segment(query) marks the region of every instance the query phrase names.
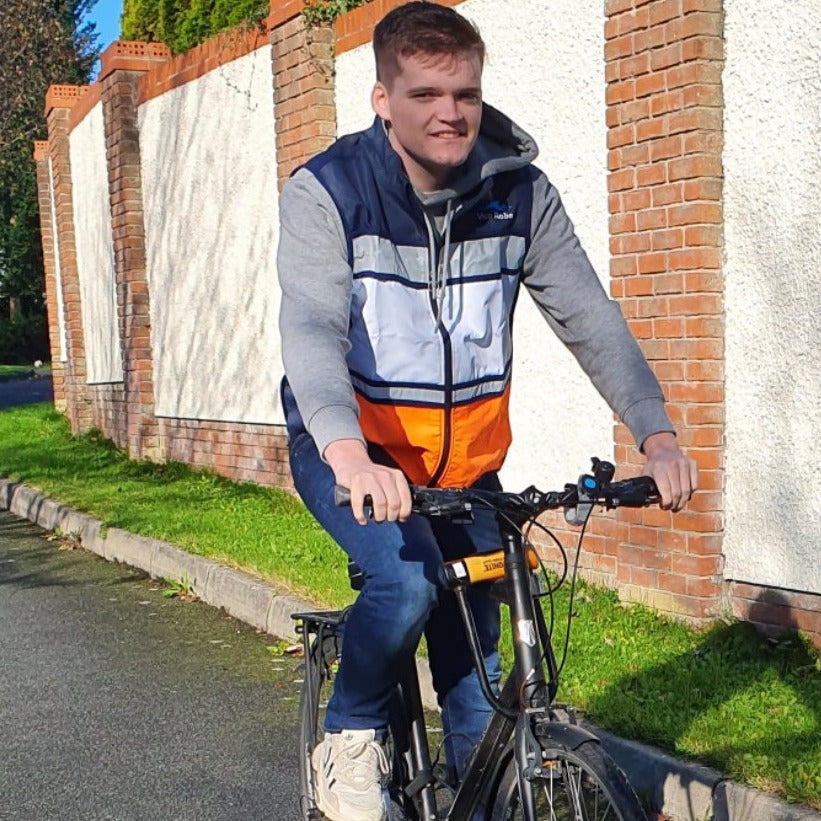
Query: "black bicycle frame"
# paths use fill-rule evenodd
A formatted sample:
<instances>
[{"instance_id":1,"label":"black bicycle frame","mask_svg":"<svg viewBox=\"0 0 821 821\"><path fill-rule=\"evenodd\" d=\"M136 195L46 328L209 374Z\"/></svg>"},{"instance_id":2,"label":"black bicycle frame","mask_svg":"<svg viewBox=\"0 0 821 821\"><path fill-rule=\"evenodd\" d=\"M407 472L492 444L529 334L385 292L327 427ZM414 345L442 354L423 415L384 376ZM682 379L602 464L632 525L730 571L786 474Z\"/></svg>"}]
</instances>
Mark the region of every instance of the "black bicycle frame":
<instances>
[{"instance_id":1,"label":"black bicycle frame","mask_svg":"<svg viewBox=\"0 0 821 821\"><path fill-rule=\"evenodd\" d=\"M488 799L490 786L497 782L508 759L504 754L513 735L524 821L535 817L530 781L541 765L540 751L530 726L533 718L546 718L557 687L555 658L541 608L535 604L533 586L536 582L525 558L522 532L507 518L499 517L506 577L497 582L509 607L515 664L499 695L495 694L488 678L474 620L467 597L468 583L459 580L451 582L451 590L456 597L470 651L482 691L494 712L465 772L446 816L440 819L436 808L435 785L418 678L412 659L401 678L398 690L404 715L397 716L408 733L405 739L395 739L403 749L411 780L405 787L406 797L418 797L422 821L471 821L482 802ZM345 612L296 614L301 619L305 657L311 653L311 634L317 637L319 654L323 654L322 635L335 635ZM306 663L306 677L312 676L311 665ZM316 714L316 705L309 705L310 715ZM308 692L313 693L311 682L305 681ZM546 663L549 681L542 675Z\"/></svg>"},{"instance_id":2,"label":"black bicycle frame","mask_svg":"<svg viewBox=\"0 0 821 821\"><path fill-rule=\"evenodd\" d=\"M494 693L488 678L474 621L467 598L467 583L454 580L451 586L458 603L466 635L482 692L494 709L494 713L473 755L444 821L470 821L483 800L487 799L488 787L502 774L497 772L504 763L503 754L514 733L514 751L518 764L520 797L525 820L535 816L529 778L536 773L541 764L541 758L530 725L533 718L547 716L556 688L556 663L541 609L534 605L533 576L525 558L521 531L512 522L499 517L505 566L504 588L510 613L515 665L499 696ZM407 790L409 795L419 794L424 821L437 818L429 753L415 672L405 677L409 683L401 685L416 694L406 706L411 726L421 726L421 732L410 733L411 758L420 763ZM546 661L551 680L546 682L543 675L543 665Z\"/></svg>"}]
</instances>

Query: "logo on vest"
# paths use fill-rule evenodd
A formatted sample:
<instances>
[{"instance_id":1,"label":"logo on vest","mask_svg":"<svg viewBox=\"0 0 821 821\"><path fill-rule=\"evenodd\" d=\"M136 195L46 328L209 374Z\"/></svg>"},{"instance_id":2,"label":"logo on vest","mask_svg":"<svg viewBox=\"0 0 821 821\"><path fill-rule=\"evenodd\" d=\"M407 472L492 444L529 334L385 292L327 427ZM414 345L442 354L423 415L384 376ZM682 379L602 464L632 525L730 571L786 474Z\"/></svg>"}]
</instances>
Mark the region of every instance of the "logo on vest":
<instances>
[{"instance_id":1,"label":"logo on vest","mask_svg":"<svg viewBox=\"0 0 821 821\"><path fill-rule=\"evenodd\" d=\"M482 209L478 211L477 216L480 221L501 220L505 221L514 219L514 213L511 207L508 203L501 202L497 200L491 200Z\"/></svg>"}]
</instances>

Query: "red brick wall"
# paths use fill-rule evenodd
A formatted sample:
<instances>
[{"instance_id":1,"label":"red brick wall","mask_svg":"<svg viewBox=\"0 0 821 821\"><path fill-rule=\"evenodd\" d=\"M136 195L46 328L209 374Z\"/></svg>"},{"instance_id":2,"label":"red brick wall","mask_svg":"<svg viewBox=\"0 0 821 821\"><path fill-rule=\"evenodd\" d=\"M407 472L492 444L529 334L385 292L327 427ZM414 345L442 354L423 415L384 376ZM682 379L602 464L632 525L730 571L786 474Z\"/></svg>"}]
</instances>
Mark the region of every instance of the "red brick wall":
<instances>
[{"instance_id":1,"label":"red brick wall","mask_svg":"<svg viewBox=\"0 0 821 821\"><path fill-rule=\"evenodd\" d=\"M722 113L723 24L721 0L606 0L605 49L611 264L611 289L662 385L681 443L699 464L701 489L686 512L673 516L658 509L622 513L616 579L625 598L647 601L665 610L699 618L716 613L721 603L723 478L723 409L722 176ZM616 462L638 468L642 462L623 426L616 427Z\"/></svg>"},{"instance_id":2,"label":"red brick wall","mask_svg":"<svg viewBox=\"0 0 821 821\"><path fill-rule=\"evenodd\" d=\"M60 191L70 190L67 135L102 100L103 109L115 263L118 323L122 347L124 378L123 384L86 385L80 324L76 260L68 256L74 247L73 213L62 208L58 221L67 237L67 262L74 269L68 285L74 336L70 382L72 396L82 393L85 400L85 429L93 425L134 457L177 460L215 471L236 480L291 487L284 427L155 417L153 399L153 368L150 343L150 296L147 283L137 111L138 105L270 42L275 53L273 95L283 103L277 106L276 143L282 181L300 163L332 142L336 131L333 92L332 32L327 27L305 32L300 15L302 0L290 0L273 11L262 27L241 28L218 37L172 59L164 45L117 42L102 55L100 77L91 88L53 89L51 95L65 106L49 116L55 121L54 138L44 147L61 150ZM48 179L40 173L42 205L47 205ZM52 343L56 363L56 336Z\"/></svg>"},{"instance_id":3,"label":"red brick wall","mask_svg":"<svg viewBox=\"0 0 821 821\"><path fill-rule=\"evenodd\" d=\"M212 470L235 481L255 482L260 484L290 488L292 484L288 465L287 438L283 427L275 425L259 425L184 419L159 418L160 437L165 458L186 463L196 467Z\"/></svg>"},{"instance_id":4,"label":"red brick wall","mask_svg":"<svg viewBox=\"0 0 821 821\"><path fill-rule=\"evenodd\" d=\"M111 436L135 458L161 458L157 421L154 414L153 367L150 340L150 305L146 270L141 167L138 126L138 89L140 78L153 67L163 65L170 56L167 48L155 45L146 50L144 44L113 43L101 57L101 69L97 84L101 88L108 173L118 326L123 360L123 385L110 395L112 422L116 426L117 436Z\"/></svg>"},{"instance_id":5,"label":"red brick wall","mask_svg":"<svg viewBox=\"0 0 821 821\"><path fill-rule=\"evenodd\" d=\"M272 59L275 111L276 151L280 189L291 172L332 143L336 135L336 117L334 93L333 32L329 27L306 29L301 16L287 17L281 14L283 20L271 30Z\"/></svg>"},{"instance_id":6,"label":"red brick wall","mask_svg":"<svg viewBox=\"0 0 821 821\"><path fill-rule=\"evenodd\" d=\"M767 633L776 635L785 630L799 629L807 634L817 647L821 648L821 595L784 590L741 582L732 581L727 584L727 590L730 610L735 617L749 621Z\"/></svg>"},{"instance_id":7,"label":"red brick wall","mask_svg":"<svg viewBox=\"0 0 821 821\"><path fill-rule=\"evenodd\" d=\"M67 358L64 383L67 415L73 432L84 432L92 426L92 409L86 376L86 361L83 335L82 314L75 244L71 170L68 137L70 126L70 112L86 90L78 86L56 85L50 87L46 95L45 108L48 130L48 150L53 172L53 195L55 204L57 232L67 343ZM59 349L52 348L52 360L59 359Z\"/></svg>"},{"instance_id":8,"label":"red brick wall","mask_svg":"<svg viewBox=\"0 0 821 821\"><path fill-rule=\"evenodd\" d=\"M48 141L35 141L33 155L36 167L36 175L38 191L38 204L44 267L47 317L49 332L49 344L51 355L52 383L55 408L61 412L66 412L65 366L61 359L58 309L57 278L57 264L53 224L49 167L49 152Z\"/></svg>"}]
</instances>

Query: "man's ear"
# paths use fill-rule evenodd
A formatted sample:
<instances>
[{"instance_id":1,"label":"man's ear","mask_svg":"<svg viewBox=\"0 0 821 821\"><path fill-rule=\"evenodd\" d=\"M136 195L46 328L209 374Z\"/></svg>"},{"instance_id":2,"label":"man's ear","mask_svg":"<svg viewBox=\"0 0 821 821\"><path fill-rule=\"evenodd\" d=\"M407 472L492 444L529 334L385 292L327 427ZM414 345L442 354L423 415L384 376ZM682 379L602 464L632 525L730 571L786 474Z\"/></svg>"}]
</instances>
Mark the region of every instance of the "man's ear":
<instances>
[{"instance_id":1,"label":"man's ear","mask_svg":"<svg viewBox=\"0 0 821 821\"><path fill-rule=\"evenodd\" d=\"M382 82L377 81L372 91L371 98L372 109L378 117L384 121L390 121L390 108L388 98L388 93L386 88Z\"/></svg>"}]
</instances>

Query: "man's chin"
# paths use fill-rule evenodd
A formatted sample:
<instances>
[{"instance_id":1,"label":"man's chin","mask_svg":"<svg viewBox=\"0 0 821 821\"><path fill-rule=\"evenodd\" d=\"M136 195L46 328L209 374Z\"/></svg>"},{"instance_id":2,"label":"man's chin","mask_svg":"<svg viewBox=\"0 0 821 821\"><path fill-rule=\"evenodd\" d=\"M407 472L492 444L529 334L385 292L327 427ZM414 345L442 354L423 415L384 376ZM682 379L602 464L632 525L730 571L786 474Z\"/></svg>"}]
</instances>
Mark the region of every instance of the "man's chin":
<instances>
[{"instance_id":1,"label":"man's chin","mask_svg":"<svg viewBox=\"0 0 821 821\"><path fill-rule=\"evenodd\" d=\"M460 167L466 162L469 152L448 153L450 154L440 155L430 160L430 167L437 170L441 173L449 173Z\"/></svg>"}]
</instances>

